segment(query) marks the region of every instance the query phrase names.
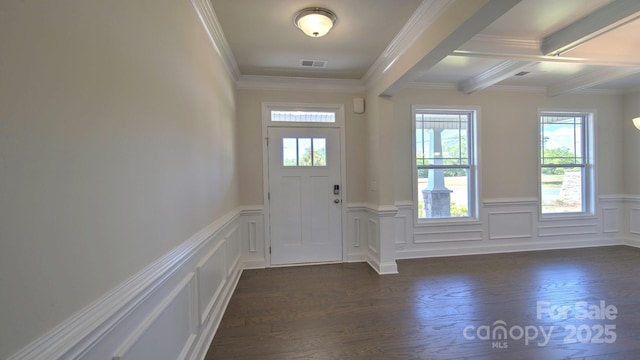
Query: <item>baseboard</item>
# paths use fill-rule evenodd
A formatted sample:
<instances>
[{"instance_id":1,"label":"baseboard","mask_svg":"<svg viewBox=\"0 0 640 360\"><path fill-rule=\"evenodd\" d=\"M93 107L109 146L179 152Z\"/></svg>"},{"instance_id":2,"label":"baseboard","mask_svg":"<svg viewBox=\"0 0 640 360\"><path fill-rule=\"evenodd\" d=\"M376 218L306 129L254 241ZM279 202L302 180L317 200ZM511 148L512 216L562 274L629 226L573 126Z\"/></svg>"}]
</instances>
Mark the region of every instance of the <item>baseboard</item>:
<instances>
[{"instance_id":1,"label":"baseboard","mask_svg":"<svg viewBox=\"0 0 640 360\"><path fill-rule=\"evenodd\" d=\"M247 270L252 269L262 269L266 268L266 261L264 260L245 260L243 263L243 269Z\"/></svg>"},{"instance_id":2,"label":"baseboard","mask_svg":"<svg viewBox=\"0 0 640 360\"><path fill-rule=\"evenodd\" d=\"M477 255L499 253L552 250L577 248L596 247L620 245L628 245L623 239L602 239L600 240L578 241L566 241L538 243L516 244L508 244L458 247L435 247L427 249L403 250L396 250L396 259L409 259L435 257ZM640 247L640 241L637 246Z\"/></svg>"},{"instance_id":3,"label":"baseboard","mask_svg":"<svg viewBox=\"0 0 640 360\"><path fill-rule=\"evenodd\" d=\"M397 274L398 272L397 268L397 264L394 260L394 262L379 263L376 259L371 257L367 257L366 262L380 275L384 275Z\"/></svg>"},{"instance_id":4,"label":"baseboard","mask_svg":"<svg viewBox=\"0 0 640 360\"><path fill-rule=\"evenodd\" d=\"M630 246L633 247L640 248L640 239L625 239L624 241L624 245Z\"/></svg>"},{"instance_id":5,"label":"baseboard","mask_svg":"<svg viewBox=\"0 0 640 360\"><path fill-rule=\"evenodd\" d=\"M349 254L346 260L346 262L350 263L361 262L365 262L367 261L367 257L366 254L362 253L358 253L356 254Z\"/></svg>"}]
</instances>

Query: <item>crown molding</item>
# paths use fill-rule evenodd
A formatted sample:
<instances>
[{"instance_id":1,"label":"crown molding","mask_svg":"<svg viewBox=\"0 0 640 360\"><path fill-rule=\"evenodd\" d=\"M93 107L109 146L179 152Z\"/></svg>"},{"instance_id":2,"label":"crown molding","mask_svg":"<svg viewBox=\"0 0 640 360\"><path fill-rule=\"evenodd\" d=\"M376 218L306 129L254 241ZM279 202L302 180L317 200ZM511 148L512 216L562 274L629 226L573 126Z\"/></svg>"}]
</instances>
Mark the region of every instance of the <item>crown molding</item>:
<instances>
[{"instance_id":1,"label":"crown molding","mask_svg":"<svg viewBox=\"0 0 640 360\"><path fill-rule=\"evenodd\" d=\"M420 5L400 31L361 79L368 87L374 82L380 79L380 78L385 71L394 61L408 50L422 33L427 30L455 0L423 0Z\"/></svg>"},{"instance_id":2,"label":"crown molding","mask_svg":"<svg viewBox=\"0 0 640 360\"><path fill-rule=\"evenodd\" d=\"M236 83L237 89L244 90L301 91L344 93L365 93L365 87L361 80L337 79L290 77L269 76L247 75L240 75Z\"/></svg>"},{"instance_id":3,"label":"crown molding","mask_svg":"<svg viewBox=\"0 0 640 360\"><path fill-rule=\"evenodd\" d=\"M224 64L230 74L236 82L240 75L240 71L234 56L228 43L212 6L210 0L190 0L203 25L208 34L214 48L221 57Z\"/></svg>"},{"instance_id":4,"label":"crown molding","mask_svg":"<svg viewBox=\"0 0 640 360\"><path fill-rule=\"evenodd\" d=\"M226 69L234 80L237 89L353 93L364 93L371 84L380 78L388 66L404 53L409 50L418 37L431 26L436 20L455 0L424 0L401 30L360 80L326 78L316 78L272 76L242 75L213 8L210 0L190 0L206 31L214 48L221 58ZM598 65L637 67L640 63L614 57L596 60L583 58L553 57L544 55L540 52L541 40L478 34L454 51L451 55L459 56L491 58L518 61L544 61L578 63ZM503 91L536 93L547 92L551 97L568 91L579 94L613 95L628 94L638 92L640 88L634 88L622 90L583 88L584 82L578 85L565 83L563 87L516 86L496 85L487 87L485 91ZM458 84L434 83L415 81L406 87L427 90L458 90ZM597 82L601 79L588 79Z\"/></svg>"}]
</instances>

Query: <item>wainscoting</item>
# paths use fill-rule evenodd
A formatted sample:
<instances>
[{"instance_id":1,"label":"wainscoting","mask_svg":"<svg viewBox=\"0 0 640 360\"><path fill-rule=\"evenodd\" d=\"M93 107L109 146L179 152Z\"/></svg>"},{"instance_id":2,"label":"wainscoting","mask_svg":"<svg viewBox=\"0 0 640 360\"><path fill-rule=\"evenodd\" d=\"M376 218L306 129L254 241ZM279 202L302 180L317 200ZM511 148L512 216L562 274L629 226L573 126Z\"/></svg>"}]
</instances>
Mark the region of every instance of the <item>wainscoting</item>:
<instances>
[{"instance_id":1,"label":"wainscoting","mask_svg":"<svg viewBox=\"0 0 640 360\"><path fill-rule=\"evenodd\" d=\"M414 214L414 206L412 202L396 202L397 212L394 217L394 229L395 259L404 259L441 256L465 255L534 250L541 250L616 245L622 244L640 247L640 197L631 197L623 195L600 196L594 216L572 216L549 219L539 217L537 198L487 199L483 202L479 210L479 219L472 221L445 221L426 224L415 221ZM378 213L374 208L365 204L349 204L348 216L350 229L348 243L351 250L359 249L358 258L365 258L372 253L377 254L381 241L379 234Z\"/></svg>"},{"instance_id":2,"label":"wainscoting","mask_svg":"<svg viewBox=\"0 0 640 360\"><path fill-rule=\"evenodd\" d=\"M255 265L260 256L264 259L263 225L261 208L241 208L233 211L219 219L78 314L10 358L10 360L35 359L111 359L115 360L136 359L203 359L241 274L244 266Z\"/></svg>"},{"instance_id":3,"label":"wainscoting","mask_svg":"<svg viewBox=\"0 0 640 360\"><path fill-rule=\"evenodd\" d=\"M237 209L219 219L79 313L14 355L8 360L39 359L203 359L217 329L243 269L266 267L266 254L264 214L262 205ZM539 218L537 199L496 199L483 201L478 221L443 222L426 225L415 222L413 202L400 202L388 207L376 207L365 204L348 204L346 211L344 250L346 262L366 262L380 274L395 273L397 259L600 246L621 244L640 247L640 197L612 195L599 197L595 216L548 219Z\"/></svg>"}]
</instances>

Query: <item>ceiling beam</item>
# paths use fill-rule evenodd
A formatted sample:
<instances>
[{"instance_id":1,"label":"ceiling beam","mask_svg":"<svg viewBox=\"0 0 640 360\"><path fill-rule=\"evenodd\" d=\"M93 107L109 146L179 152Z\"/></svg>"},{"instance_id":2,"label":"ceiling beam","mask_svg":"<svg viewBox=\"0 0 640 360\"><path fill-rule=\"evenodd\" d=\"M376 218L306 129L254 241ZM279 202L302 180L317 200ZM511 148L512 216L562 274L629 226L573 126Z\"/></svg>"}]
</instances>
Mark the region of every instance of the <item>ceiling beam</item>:
<instances>
[{"instance_id":1,"label":"ceiling beam","mask_svg":"<svg viewBox=\"0 0 640 360\"><path fill-rule=\"evenodd\" d=\"M434 66L459 47L520 2L522 0L455 0L432 25L417 38L410 50L393 59L385 69L383 74L373 90L379 95L386 96L392 96L398 91L412 83L429 69Z\"/></svg>"},{"instance_id":2,"label":"ceiling beam","mask_svg":"<svg viewBox=\"0 0 640 360\"><path fill-rule=\"evenodd\" d=\"M597 71L589 72L564 82L549 86L547 89L547 95L551 97L574 92L623 77L640 73L640 67L610 67Z\"/></svg>"},{"instance_id":3,"label":"ceiling beam","mask_svg":"<svg viewBox=\"0 0 640 360\"><path fill-rule=\"evenodd\" d=\"M506 60L479 74L463 81L458 84L458 90L468 94L481 90L496 84L522 71L535 63L527 61Z\"/></svg>"},{"instance_id":4,"label":"ceiling beam","mask_svg":"<svg viewBox=\"0 0 640 360\"><path fill-rule=\"evenodd\" d=\"M608 4L591 13L543 39L541 45L541 52L546 55L559 55L605 33L621 26L640 17L640 1L636 0L616 0Z\"/></svg>"}]
</instances>

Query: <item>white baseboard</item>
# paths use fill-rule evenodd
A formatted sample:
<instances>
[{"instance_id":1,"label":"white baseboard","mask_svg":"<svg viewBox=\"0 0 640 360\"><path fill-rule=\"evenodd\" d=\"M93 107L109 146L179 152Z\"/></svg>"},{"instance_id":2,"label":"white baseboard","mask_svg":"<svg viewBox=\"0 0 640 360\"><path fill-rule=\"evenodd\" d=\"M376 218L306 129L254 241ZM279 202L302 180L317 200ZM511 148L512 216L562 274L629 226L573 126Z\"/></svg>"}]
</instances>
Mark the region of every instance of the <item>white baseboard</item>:
<instances>
[{"instance_id":1,"label":"white baseboard","mask_svg":"<svg viewBox=\"0 0 640 360\"><path fill-rule=\"evenodd\" d=\"M396 274L398 273L397 266L396 262L379 263L374 257L368 256L366 262L380 275L385 275Z\"/></svg>"},{"instance_id":2,"label":"white baseboard","mask_svg":"<svg viewBox=\"0 0 640 360\"><path fill-rule=\"evenodd\" d=\"M443 247L413 250L400 250L396 251L396 255L397 259L409 259L435 257L454 256L476 255L498 253L503 253L527 251L534 251L553 250L577 248L596 247L620 245L627 244L621 239L605 239L601 240L577 241L566 241L539 243L529 242L525 244L509 244L456 247Z\"/></svg>"},{"instance_id":3,"label":"white baseboard","mask_svg":"<svg viewBox=\"0 0 640 360\"><path fill-rule=\"evenodd\" d=\"M366 254L362 253L357 253L359 254L349 254L347 260L345 261L349 263L362 262L366 262L367 260Z\"/></svg>"},{"instance_id":4,"label":"white baseboard","mask_svg":"<svg viewBox=\"0 0 640 360\"><path fill-rule=\"evenodd\" d=\"M640 248L640 239L625 239L624 242L625 245L633 247Z\"/></svg>"},{"instance_id":5,"label":"white baseboard","mask_svg":"<svg viewBox=\"0 0 640 360\"><path fill-rule=\"evenodd\" d=\"M243 269L247 270L252 269L262 269L266 268L266 264L265 260L247 260L243 262Z\"/></svg>"}]
</instances>

